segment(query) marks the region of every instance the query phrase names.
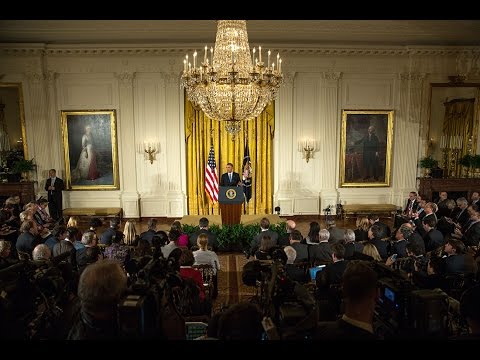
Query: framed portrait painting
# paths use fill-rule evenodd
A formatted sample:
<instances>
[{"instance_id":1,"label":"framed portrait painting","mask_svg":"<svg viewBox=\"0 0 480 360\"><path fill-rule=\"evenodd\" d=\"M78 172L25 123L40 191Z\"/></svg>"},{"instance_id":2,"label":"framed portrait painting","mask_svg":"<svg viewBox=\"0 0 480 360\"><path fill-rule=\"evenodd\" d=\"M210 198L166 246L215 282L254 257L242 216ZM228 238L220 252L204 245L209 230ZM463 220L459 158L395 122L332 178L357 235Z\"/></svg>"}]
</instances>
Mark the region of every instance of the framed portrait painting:
<instances>
[{"instance_id":1,"label":"framed portrait painting","mask_svg":"<svg viewBox=\"0 0 480 360\"><path fill-rule=\"evenodd\" d=\"M66 189L73 190L119 190L119 181L116 124L116 110L80 110L78 111L61 111L61 115L66 173Z\"/></svg>"},{"instance_id":2,"label":"framed portrait painting","mask_svg":"<svg viewBox=\"0 0 480 360\"><path fill-rule=\"evenodd\" d=\"M392 156L393 122L394 110L343 110L342 115L341 146L340 183L340 187L386 187L390 186L391 162Z\"/></svg>"}]
</instances>

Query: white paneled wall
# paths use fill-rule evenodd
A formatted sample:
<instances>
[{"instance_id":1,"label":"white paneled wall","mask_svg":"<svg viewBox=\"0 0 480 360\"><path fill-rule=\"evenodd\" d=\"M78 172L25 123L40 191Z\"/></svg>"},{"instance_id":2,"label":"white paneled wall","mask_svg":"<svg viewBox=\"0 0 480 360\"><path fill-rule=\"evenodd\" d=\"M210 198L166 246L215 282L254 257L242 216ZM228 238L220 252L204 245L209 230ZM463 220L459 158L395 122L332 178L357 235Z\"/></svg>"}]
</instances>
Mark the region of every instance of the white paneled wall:
<instances>
[{"instance_id":1,"label":"white paneled wall","mask_svg":"<svg viewBox=\"0 0 480 360\"><path fill-rule=\"evenodd\" d=\"M280 206L282 214L319 214L327 205L383 202L401 205L408 192L416 187L418 157L423 156L424 147L419 135L425 134L428 118L430 82L447 82L447 76L454 73L458 52L454 49L352 49L335 48L328 51L312 47L305 53L292 49L280 49L285 58L284 67L285 82L280 91L275 110L276 116L274 147L274 206ZM3 82L21 82L23 86L29 155L38 162L39 194L43 195L44 182L49 168L56 167L60 176L65 177L65 169L60 120L60 110L117 109L117 121L120 191L65 191L65 207L122 206L126 217L143 217L158 216L179 217L187 213L186 169L183 112L183 92L179 84L183 55L175 49L144 46L126 46L115 48L53 46L40 44L27 49L10 51L7 44L1 47L0 68ZM354 110L394 110L394 135L391 186L382 188L339 188L341 115L343 109ZM297 143L306 138L315 140L317 147L309 163L303 158ZM142 151L143 142L160 143L159 150L152 165ZM478 82L478 74L472 74L469 81Z\"/></svg>"}]
</instances>

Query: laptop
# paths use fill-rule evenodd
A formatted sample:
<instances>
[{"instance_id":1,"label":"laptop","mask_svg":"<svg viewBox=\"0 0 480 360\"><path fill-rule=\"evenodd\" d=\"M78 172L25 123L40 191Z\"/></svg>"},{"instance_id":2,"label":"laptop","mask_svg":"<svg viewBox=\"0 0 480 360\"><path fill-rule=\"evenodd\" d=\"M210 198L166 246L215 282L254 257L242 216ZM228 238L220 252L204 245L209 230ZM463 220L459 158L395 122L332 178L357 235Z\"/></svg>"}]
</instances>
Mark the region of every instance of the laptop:
<instances>
[{"instance_id":1,"label":"laptop","mask_svg":"<svg viewBox=\"0 0 480 360\"><path fill-rule=\"evenodd\" d=\"M316 278L317 272L323 271L323 269L327 266L325 265L321 265L317 266L314 266L316 267L309 268L309 272L311 281L314 282L316 281Z\"/></svg>"}]
</instances>

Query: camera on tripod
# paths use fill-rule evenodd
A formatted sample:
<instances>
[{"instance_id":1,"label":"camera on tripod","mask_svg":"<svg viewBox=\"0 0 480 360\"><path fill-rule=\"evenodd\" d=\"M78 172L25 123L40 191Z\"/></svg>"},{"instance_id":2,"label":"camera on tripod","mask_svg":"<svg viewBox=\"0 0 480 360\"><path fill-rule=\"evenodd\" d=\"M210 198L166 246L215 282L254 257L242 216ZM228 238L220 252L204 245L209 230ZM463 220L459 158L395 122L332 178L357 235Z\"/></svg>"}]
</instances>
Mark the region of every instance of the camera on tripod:
<instances>
[{"instance_id":1,"label":"camera on tripod","mask_svg":"<svg viewBox=\"0 0 480 360\"><path fill-rule=\"evenodd\" d=\"M322 210L324 211L325 215L330 215L332 210L331 209L331 205L328 205L328 207Z\"/></svg>"}]
</instances>

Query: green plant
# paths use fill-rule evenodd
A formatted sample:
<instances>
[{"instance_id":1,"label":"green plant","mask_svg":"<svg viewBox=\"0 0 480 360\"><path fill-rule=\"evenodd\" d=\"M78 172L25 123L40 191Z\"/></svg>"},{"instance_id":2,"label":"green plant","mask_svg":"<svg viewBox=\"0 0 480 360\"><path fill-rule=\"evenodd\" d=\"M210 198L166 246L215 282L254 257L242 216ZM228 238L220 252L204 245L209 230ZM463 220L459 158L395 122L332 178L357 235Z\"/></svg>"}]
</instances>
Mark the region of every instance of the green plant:
<instances>
[{"instance_id":1,"label":"green plant","mask_svg":"<svg viewBox=\"0 0 480 360\"><path fill-rule=\"evenodd\" d=\"M472 162L473 158L471 155L467 154L466 154L459 160L459 164L463 166L468 167L472 166Z\"/></svg>"},{"instance_id":2,"label":"green plant","mask_svg":"<svg viewBox=\"0 0 480 360\"><path fill-rule=\"evenodd\" d=\"M36 165L33 158L31 160L23 159L17 160L17 161L13 163L13 171L16 173L20 173L28 171L31 171L35 169Z\"/></svg>"},{"instance_id":3,"label":"green plant","mask_svg":"<svg viewBox=\"0 0 480 360\"><path fill-rule=\"evenodd\" d=\"M420 160L420 167L423 168L431 169L437 167L438 165L438 161L434 159L433 159L431 155L425 157Z\"/></svg>"},{"instance_id":4,"label":"green plant","mask_svg":"<svg viewBox=\"0 0 480 360\"><path fill-rule=\"evenodd\" d=\"M222 225L224 226L214 225L210 226L209 230L216 235L219 247L228 251L239 250L249 248L253 239L261 231L260 224L251 224L247 225L241 224L236 224L234 225ZM273 225L271 224L270 229L278 233L279 237L280 237L286 233L285 221L281 223ZM199 227L185 224L182 227L183 231L189 235L199 230Z\"/></svg>"},{"instance_id":5,"label":"green plant","mask_svg":"<svg viewBox=\"0 0 480 360\"><path fill-rule=\"evenodd\" d=\"M475 168L480 168L480 155L474 155L473 157L472 155L471 166Z\"/></svg>"}]
</instances>

